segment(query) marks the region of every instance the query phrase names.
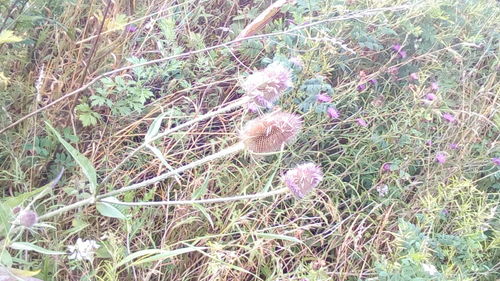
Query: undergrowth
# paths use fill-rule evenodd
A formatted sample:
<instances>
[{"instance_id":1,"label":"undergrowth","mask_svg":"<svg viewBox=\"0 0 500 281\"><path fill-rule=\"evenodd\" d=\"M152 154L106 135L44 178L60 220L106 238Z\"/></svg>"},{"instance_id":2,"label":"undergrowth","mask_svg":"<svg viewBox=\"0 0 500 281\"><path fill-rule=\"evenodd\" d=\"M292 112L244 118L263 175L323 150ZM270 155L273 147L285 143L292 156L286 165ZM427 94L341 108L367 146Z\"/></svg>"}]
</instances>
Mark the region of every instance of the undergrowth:
<instances>
[{"instance_id":1,"label":"undergrowth","mask_svg":"<svg viewBox=\"0 0 500 281\"><path fill-rule=\"evenodd\" d=\"M209 0L165 1L0 0L0 192L0 280L11 273L22 280L499 280L500 276L498 202L500 186L499 104L499 7L497 1L366 1L300 0L287 4L254 36L229 44L255 18L273 2L265 0L235 1ZM236 144L246 122L264 113L279 110L296 114L303 119L302 132L280 152L257 155L248 151L219 158L151 184L101 200L95 197L152 179ZM293 85L269 108L235 107L197 122L198 118L246 97L242 84L249 75L275 62L289 69ZM272 192L286 186L282 179L290 168L311 161L322 169L322 181L314 191L301 199L287 193L253 199L204 204L130 206L117 203L195 200ZM74 247L86 241L93 256L77 256ZM30 209L40 219L28 225L20 218ZM57 211L78 202L87 202L67 211ZM15 123L38 109L37 114ZM175 130L193 119L193 124Z\"/></svg>"}]
</instances>

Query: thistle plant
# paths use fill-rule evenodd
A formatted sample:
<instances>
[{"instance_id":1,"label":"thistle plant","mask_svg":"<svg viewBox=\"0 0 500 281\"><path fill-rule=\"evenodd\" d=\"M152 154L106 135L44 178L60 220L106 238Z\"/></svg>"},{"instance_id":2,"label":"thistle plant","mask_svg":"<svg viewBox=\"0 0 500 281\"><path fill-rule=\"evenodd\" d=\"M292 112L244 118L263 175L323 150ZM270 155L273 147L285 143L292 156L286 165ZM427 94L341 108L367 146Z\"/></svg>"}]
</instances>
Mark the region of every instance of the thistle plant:
<instances>
[{"instance_id":1,"label":"thistle plant","mask_svg":"<svg viewBox=\"0 0 500 281\"><path fill-rule=\"evenodd\" d=\"M195 118L189 121L167 130L147 140L128 155L103 179L102 184L107 182L115 172L138 152L147 147L151 143L159 139L182 129L187 128L199 122L244 106L250 110L256 111L260 107L271 107L274 102L277 101L284 91L293 86L291 78L291 71L275 61L262 70L257 71L247 77L241 84L242 87L246 94L239 99L218 109Z\"/></svg>"},{"instance_id":2,"label":"thistle plant","mask_svg":"<svg viewBox=\"0 0 500 281\"><path fill-rule=\"evenodd\" d=\"M300 117L294 114L282 112L272 112L250 121L243 128L239 135L240 140L234 145L220 151L188 164L150 179L114 190L107 193L83 200L48 213L40 217L40 219L45 219L79 207L91 204L97 201L108 201L103 199L141 188L158 182L174 176L185 171L215 160L238 152L246 149L251 153L269 153L276 152L292 142L301 130L302 124ZM107 202L114 203L118 203L113 200Z\"/></svg>"},{"instance_id":3,"label":"thistle plant","mask_svg":"<svg viewBox=\"0 0 500 281\"><path fill-rule=\"evenodd\" d=\"M323 174L320 168L316 164L312 163L307 163L296 166L298 167L290 170L283 176L283 180L285 184L295 196L299 198L303 198L316 187L318 186L323 179Z\"/></svg>"}]
</instances>

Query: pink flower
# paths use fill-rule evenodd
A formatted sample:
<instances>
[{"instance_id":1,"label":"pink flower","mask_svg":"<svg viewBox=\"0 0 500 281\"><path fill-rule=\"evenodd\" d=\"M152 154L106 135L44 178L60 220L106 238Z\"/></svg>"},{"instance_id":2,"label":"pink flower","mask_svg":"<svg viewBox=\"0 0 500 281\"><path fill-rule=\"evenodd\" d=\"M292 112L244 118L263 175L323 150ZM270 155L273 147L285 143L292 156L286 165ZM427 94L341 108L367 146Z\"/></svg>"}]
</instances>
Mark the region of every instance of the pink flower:
<instances>
[{"instance_id":1,"label":"pink flower","mask_svg":"<svg viewBox=\"0 0 500 281\"><path fill-rule=\"evenodd\" d=\"M367 127L368 125L368 124L365 120L361 118L357 118L356 121L359 125L363 127Z\"/></svg>"},{"instance_id":2,"label":"pink flower","mask_svg":"<svg viewBox=\"0 0 500 281\"><path fill-rule=\"evenodd\" d=\"M318 186L323 179L323 174L320 167L313 163L306 163L297 166L297 167L288 171L283 177L283 181L285 184L296 197L301 198L305 197L311 190Z\"/></svg>"},{"instance_id":3,"label":"pink flower","mask_svg":"<svg viewBox=\"0 0 500 281\"><path fill-rule=\"evenodd\" d=\"M321 94L318 94L316 98L317 98L317 101L321 102L330 103L332 100L333 99L329 96L325 94L319 93Z\"/></svg>"},{"instance_id":4,"label":"pink flower","mask_svg":"<svg viewBox=\"0 0 500 281\"><path fill-rule=\"evenodd\" d=\"M400 44L396 44L391 47L394 51L399 52L402 50L402 46Z\"/></svg>"},{"instance_id":5,"label":"pink flower","mask_svg":"<svg viewBox=\"0 0 500 281\"><path fill-rule=\"evenodd\" d=\"M125 28L126 31L129 32L133 33L133 32L137 31L137 26L134 24L129 24L131 25L127 25Z\"/></svg>"},{"instance_id":6,"label":"pink flower","mask_svg":"<svg viewBox=\"0 0 500 281\"><path fill-rule=\"evenodd\" d=\"M397 52L400 57L401 58L403 59L407 57L407 54L405 50L403 50L402 46L398 44L396 44L391 47L395 52Z\"/></svg>"},{"instance_id":7,"label":"pink flower","mask_svg":"<svg viewBox=\"0 0 500 281\"><path fill-rule=\"evenodd\" d=\"M385 172L390 172L391 170L391 164L389 163L384 163L382 166L382 171Z\"/></svg>"},{"instance_id":8,"label":"pink flower","mask_svg":"<svg viewBox=\"0 0 500 281\"><path fill-rule=\"evenodd\" d=\"M429 94L426 94L425 98L429 101L433 101L437 99L437 96L436 95L432 93L427 93Z\"/></svg>"},{"instance_id":9,"label":"pink flower","mask_svg":"<svg viewBox=\"0 0 500 281\"><path fill-rule=\"evenodd\" d=\"M433 91L437 91L439 88L439 86L437 82L432 82L431 84L431 88Z\"/></svg>"},{"instance_id":10,"label":"pink flower","mask_svg":"<svg viewBox=\"0 0 500 281\"><path fill-rule=\"evenodd\" d=\"M419 79L418 74L416 73L412 73L409 75L410 79L418 81Z\"/></svg>"},{"instance_id":11,"label":"pink flower","mask_svg":"<svg viewBox=\"0 0 500 281\"><path fill-rule=\"evenodd\" d=\"M496 158L492 158L491 160L493 163L494 164L498 166L500 166L500 158L494 157Z\"/></svg>"},{"instance_id":12,"label":"pink flower","mask_svg":"<svg viewBox=\"0 0 500 281\"><path fill-rule=\"evenodd\" d=\"M461 149L460 148L460 146L459 145L455 143L450 143L452 144L449 144L450 149L455 150Z\"/></svg>"},{"instance_id":13,"label":"pink flower","mask_svg":"<svg viewBox=\"0 0 500 281\"><path fill-rule=\"evenodd\" d=\"M456 121L456 119L454 115L450 113L444 113L443 115L442 113L442 118L451 123L455 123Z\"/></svg>"},{"instance_id":14,"label":"pink flower","mask_svg":"<svg viewBox=\"0 0 500 281\"><path fill-rule=\"evenodd\" d=\"M379 84L378 83L377 79L372 79L368 81L373 85Z\"/></svg>"},{"instance_id":15,"label":"pink flower","mask_svg":"<svg viewBox=\"0 0 500 281\"><path fill-rule=\"evenodd\" d=\"M435 161L441 164L445 163L447 159L447 155L443 152L437 152L435 157Z\"/></svg>"},{"instance_id":16,"label":"pink flower","mask_svg":"<svg viewBox=\"0 0 500 281\"><path fill-rule=\"evenodd\" d=\"M432 140L428 140L424 143L428 146L432 146L433 144Z\"/></svg>"},{"instance_id":17,"label":"pink flower","mask_svg":"<svg viewBox=\"0 0 500 281\"><path fill-rule=\"evenodd\" d=\"M327 112L330 118L333 119L338 119L340 116L340 114L337 109L333 108L334 107L329 107L327 110Z\"/></svg>"}]
</instances>

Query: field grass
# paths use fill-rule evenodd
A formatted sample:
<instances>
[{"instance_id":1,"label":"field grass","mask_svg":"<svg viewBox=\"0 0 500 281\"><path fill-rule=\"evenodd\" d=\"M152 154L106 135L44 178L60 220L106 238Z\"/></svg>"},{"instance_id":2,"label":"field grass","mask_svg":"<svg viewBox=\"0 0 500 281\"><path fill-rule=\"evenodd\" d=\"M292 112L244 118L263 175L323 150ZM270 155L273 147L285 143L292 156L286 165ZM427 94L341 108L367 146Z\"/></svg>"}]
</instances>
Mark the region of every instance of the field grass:
<instances>
[{"instance_id":1,"label":"field grass","mask_svg":"<svg viewBox=\"0 0 500 281\"><path fill-rule=\"evenodd\" d=\"M500 7L497 1L299 0L285 4L271 20L250 37L236 36L274 1L260 0L185 0L181 1L135 0L0 0L0 275L0 280L256 280L277 281L366 280L500 280L499 192L500 188L500 124L499 39ZM302 118L302 129L290 144L273 153L253 153L248 148L236 151L246 122L272 110L293 113ZM242 86L250 75L275 62L289 69L293 83L270 108L248 110ZM284 190L283 176L297 165L312 162L322 169L323 179L315 189L302 199ZM78 239L97 242L87 255L73 250ZM222 202L171 205L173 201L212 199ZM233 197L254 194L261 196L239 200Z\"/></svg>"}]
</instances>

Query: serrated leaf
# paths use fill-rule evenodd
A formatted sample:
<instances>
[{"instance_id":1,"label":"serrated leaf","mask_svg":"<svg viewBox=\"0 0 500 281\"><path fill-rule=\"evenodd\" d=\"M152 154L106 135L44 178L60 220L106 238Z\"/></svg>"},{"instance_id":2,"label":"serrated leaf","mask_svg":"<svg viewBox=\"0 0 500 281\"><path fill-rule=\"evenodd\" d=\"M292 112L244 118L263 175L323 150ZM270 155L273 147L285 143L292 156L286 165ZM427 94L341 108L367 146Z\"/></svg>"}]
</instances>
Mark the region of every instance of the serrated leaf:
<instances>
[{"instance_id":1,"label":"serrated leaf","mask_svg":"<svg viewBox=\"0 0 500 281\"><path fill-rule=\"evenodd\" d=\"M87 178L90 184L90 188L91 194L95 195L97 191L97 177L95 169L91 163L88 158L87 158L67 142L63 139L61 135L47 122L45 122L48 129L56 136L59 141L65 148L70 154L73 158L78 164Z\"/></svg>"},{"instance_id":2,"label":"serrated leaf","mask_svg":"<svg viewBox=\"0 0 500 281\"><path fill-rule=\"evenodd\" d=\"M15 242L10 245L10 248L18 250L22 250L33 251L43 254L50 255L61 255L66 254L65 252L48 250L44 248L33 244L28 242Z\"/></svg>"},{"instance_id":3,"label":"serrated leaf","mask_svg":"<svg viewBox=\"0 0 500 281\"><path fill-rule=\"evenodd\" d=\"M127 217L118 209L112 205L106 202L98 202L96 205L96 209L98 210L100 214L104 216L109 217L125 220ZM109 199L111 198L106 198Z\"/></svg>"},{"instance_id":4,"label":"serrated leaf","mask_svg":"<svg viewBox=\"0 0 500 281\"><path fill-rule=\"evenodd\" d=\"M7 43L14 43L19 42L25 40L22 38L14 35L13 31L9 30L5 30L0 33L0 44Z\"/></svg>"}]
</instances>

